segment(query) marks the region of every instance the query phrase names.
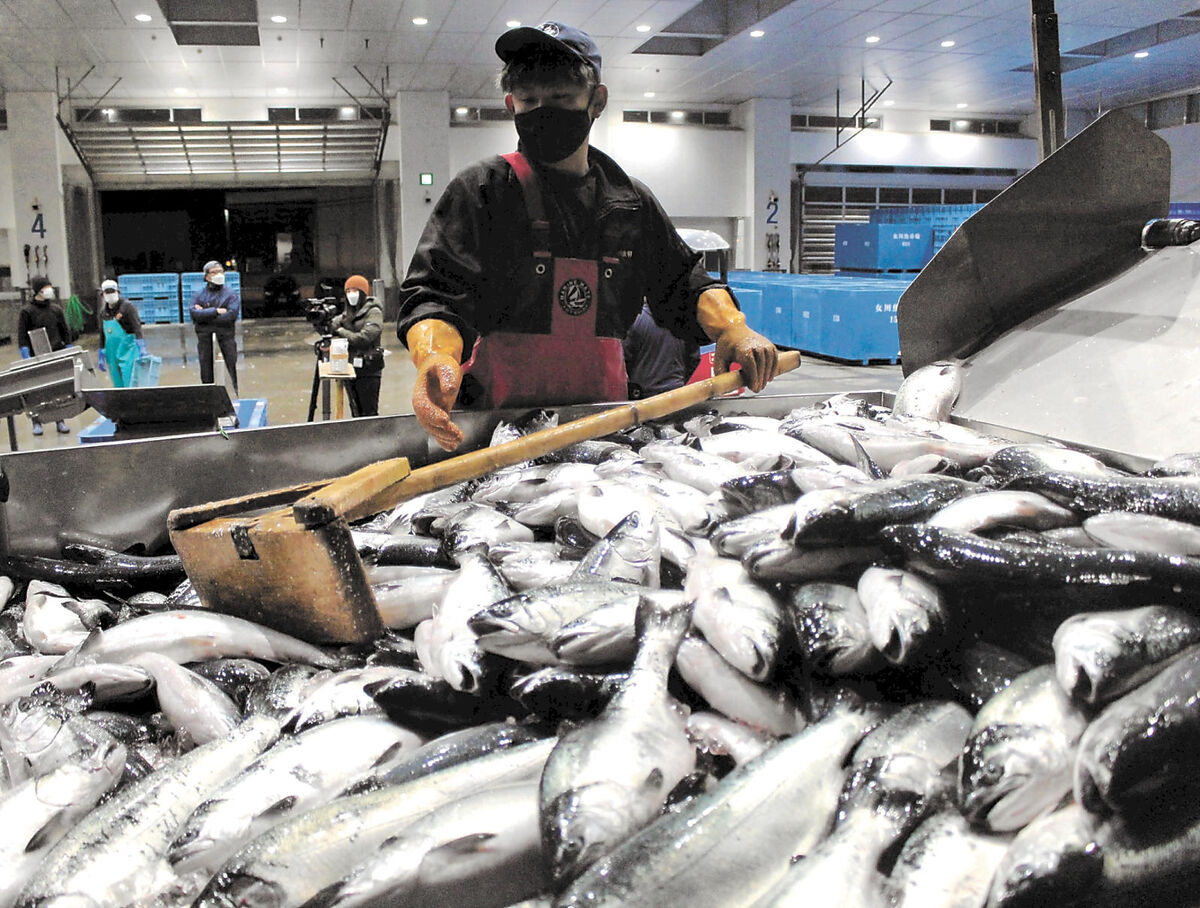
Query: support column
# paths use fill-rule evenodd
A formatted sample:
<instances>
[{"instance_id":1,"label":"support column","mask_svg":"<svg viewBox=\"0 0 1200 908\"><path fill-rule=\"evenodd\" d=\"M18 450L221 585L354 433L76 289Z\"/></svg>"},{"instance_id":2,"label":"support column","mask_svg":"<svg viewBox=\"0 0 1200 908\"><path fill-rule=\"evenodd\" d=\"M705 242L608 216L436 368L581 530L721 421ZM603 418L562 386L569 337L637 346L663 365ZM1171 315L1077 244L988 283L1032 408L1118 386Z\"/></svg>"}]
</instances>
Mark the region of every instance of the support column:
<instances>
[{"instance_id":1,"label":"support column","mask_svg":"<svg viewBox=\"0 0 1200 908\"><path fill-rule=\"evenodd\" d=\"M450 178L449 129L449 96L448 92L401 92L396 97L393 111L400 142L399 169L399 247L397 253L397 269L402 280L434 204L445 189ZM420 185L420 176L424 172L432 175L432 185Z\"/></svg>"},{"instance_id":2,"label":"support column","mask_svg":"<svg viewBox=\"0 0 1200 908\"><path fill-rule=\"evenodd\" d=\"M13 248L13 286L27 286L29 276L45 273L58 289L63 300L72 293L63 194L62 165L59 155L55 95L51 92L9 92L5 95L12 166L15 225L11 244ZM30 247L28 275L26 271L24 251L26 243Z\"/></svg>"},{"instance_id":3,"label":"support column","mask_svg":"<svg viewBox=\"0 0 1200 908\"><path fill-rule=\"evenodd\" d=\"M791 104L789 99L752 99L740 105L738 111L746 136L746 249L748 261L738 265L753 270L766 270L772 266L787 271L790 254L790 190L792 167L790 160Z\"/></svg>"}]
</instances>

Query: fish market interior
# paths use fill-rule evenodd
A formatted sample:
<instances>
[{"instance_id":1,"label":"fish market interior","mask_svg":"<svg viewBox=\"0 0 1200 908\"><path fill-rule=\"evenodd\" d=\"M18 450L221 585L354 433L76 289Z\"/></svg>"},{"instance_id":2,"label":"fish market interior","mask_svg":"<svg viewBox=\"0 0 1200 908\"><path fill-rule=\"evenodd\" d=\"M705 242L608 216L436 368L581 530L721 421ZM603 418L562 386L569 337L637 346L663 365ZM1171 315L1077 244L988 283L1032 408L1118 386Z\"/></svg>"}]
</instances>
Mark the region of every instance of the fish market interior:
<instances>
[{"instance_id":1,"label":"fish market interior","mask_svg":"<svg viewBox=\"0 0 1200 908\"><path fill-rule=\"evenodd\" d=\"M0 476L0 906L584 908L590 906L929 908L1200 905L1200 127L1200 4L1195 0L597 0L0 0L0 397L8 436Z\"/></svg>"}]
</instances>

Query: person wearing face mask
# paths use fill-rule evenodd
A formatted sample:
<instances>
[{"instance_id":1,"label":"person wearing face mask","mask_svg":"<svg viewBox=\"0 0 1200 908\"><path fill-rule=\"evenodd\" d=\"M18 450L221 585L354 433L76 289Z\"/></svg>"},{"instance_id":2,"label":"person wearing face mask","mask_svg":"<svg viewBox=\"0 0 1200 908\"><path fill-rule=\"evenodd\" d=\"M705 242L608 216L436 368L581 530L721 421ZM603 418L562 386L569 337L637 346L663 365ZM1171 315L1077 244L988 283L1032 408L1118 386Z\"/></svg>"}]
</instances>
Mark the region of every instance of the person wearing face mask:
<instances>
[{"instance_id":1,"label":"person wearing face mask","mask_svg":"<svg viewBox=\"0 0 1200 908\"><path fill-rule=\"evenodd\" d=\"M73 339L66 322L63 309L55 302L56 296L55 289L48 277L37 275L30 280L31 300L21 307L18 317L17 340L21 358L29 358L33 355L30 332L39 328L45 329L52 351L65 348ZM31 412L30 416L35 436L43 435L43 428L39 417ZM58 420L56 424L57 431L64 434L70 431L64 420Z\"/></svg>"},{"instance_id":2,"label":"person wearing face mask","mask_svg":"<svg viewBox=\"0 0 1200 908\"><path fill-rule=\"evenodd\" d=\"M360 275L352 275L344 284L345 305L342 313L331 320L334 336L347 339L349 356L356 373L355 379L349 383L349 391L355 402L356 416L378 416L378 403L384 359L383 349L380 343L383 325L382 309L374 297L369 295L370 288L366 278Z\"/></svg>"},{"instance_id":3,"label":"person wearing face mask","mask_svg":"<svg viewBox=\"0 0 1200 908\"><path fill-rule=\"evenodd\" d=\"M595 42L582 31L555 21L506 31L495 44L504 67L499 81L518 133L518 151L472 164L452 180L433 210L400 289L399 338L409 350L418 372L412 399L418 421L444 449L454 450L464 436L449 414L453 406L498 407L624 400L628 392L622 340L647 302L657 323L686 343L715 344L714 367L719 373L740 362L749 387L759 391L776 373L777 351L770 341L750 329L727 287L704 272L700 254L687 249L652 193L587 141L592 123L605 109L608 88L600 81L601 58Z\"/></svg>"},{"instance_id":4,"label":"person wearing face mask","mask_svg":"<svg viewBox=\"0 0 1200 908\"><path fill-rule=\"evenodd\" d=\"M223 267L219 261L210 261L203 266L205 285L192 296L190 313L197 337L197 349L202 383L210 384L214 382L213 343L215 337L236 396L238 392L236 365L237 354L236 339L236 325L240 309L240 301L237 293L225 286L225 276Z\"/></svg>"},{"instance_id":5,"label":"person wearing face mask","mask_svg":"<svg viewBox=\"0 0 1200 908\"><path fill-rule=\"evenodd\" d=\"M130 387L139 359L148 355L139 314L135 306L121 296L117 282L110 279L102 282L101 289L100 325L103 342L98 354L98 368L108 373L115 388Z\"/></svg>"}]
</instances>

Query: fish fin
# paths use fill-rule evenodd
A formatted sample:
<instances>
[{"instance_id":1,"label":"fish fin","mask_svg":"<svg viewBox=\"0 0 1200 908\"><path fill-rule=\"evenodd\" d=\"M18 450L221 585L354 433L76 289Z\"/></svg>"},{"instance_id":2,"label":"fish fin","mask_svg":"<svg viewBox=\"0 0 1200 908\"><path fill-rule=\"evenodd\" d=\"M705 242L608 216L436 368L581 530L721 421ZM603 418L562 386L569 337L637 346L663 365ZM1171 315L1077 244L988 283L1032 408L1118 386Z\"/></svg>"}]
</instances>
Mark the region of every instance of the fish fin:
<instances>
[{"instance_id":1,"label":"fish fin","mask_svg":"<svg viewBox=\"0 0 1200 908\"><path fill-rule=\"evenodd\" d=\"M389 762L402 752L409 748L404 742L396 742L383 751L375 760L371 765L372 769L383 765Z\"/></svg>"},{"instance_id":2,"label":"fish fin","mask_svg":"<svg viewBox=\"0 0 1200 908\"><path fill-rule=\"evenodd\" d=\"M867 475L874 479L886 478L887 474L878 466L865 449L859 440L852 433L847 432L855 451L855 466Z\"/></svg>"},{"instance_id":3,"label":"fish fin","mask_svg":"<svg viewBox=\"0 0 1200 908\"><path fill-rule=\"evenodd\" d=\"M258 814L258 818L263 819L272 819L281 818L293 809L297 801L297 796L291 795L279 800L262 811Z\"/></svg>"},{"instance_id":4,"label":"fish fin","mask_svg":"<svg viewBox=\"0 0 1200 908\"><path fill-rule=\"evenodd\" d=\"M662 787L664 780L664 775L662 771L659 767L654 767L647 776L643 783L643 787L652 790L656 790Z\"/></svg>"},{"instance_id":5,"label":"fish fin","mask_svg":"<svg viewBox=\"0 0 1200 908\"><path fill-rule=\"evenodd\" d=\"M419 877L423 879L435 877L461 860L483 852L496 837L493 833L474 833L451 840L429 850L421 862Z\"/></svg>"},{"instance_id":6,"label":"fish fin","mask_svg":"<svg viewBox=\"0 0 1200 908\"><path fill-rule=\"evenodd\" d=\"M29 839L24 850L27 854L39 851L52 845L60 839L75 825L74 820L65 814L60 814L47 822Z\"/></svg>"}]
</instances>

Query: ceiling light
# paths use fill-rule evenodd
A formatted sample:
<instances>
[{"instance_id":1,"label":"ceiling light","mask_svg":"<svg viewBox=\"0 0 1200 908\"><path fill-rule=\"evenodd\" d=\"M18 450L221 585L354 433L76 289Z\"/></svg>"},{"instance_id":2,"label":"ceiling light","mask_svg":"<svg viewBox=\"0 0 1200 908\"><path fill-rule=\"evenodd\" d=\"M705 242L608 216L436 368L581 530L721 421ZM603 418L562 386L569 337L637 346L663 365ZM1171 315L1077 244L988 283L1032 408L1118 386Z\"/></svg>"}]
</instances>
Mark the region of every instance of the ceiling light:
<instances>
[{"instance_id":1,"label":"ceiling light","mask_svg":"<svg viewBox=\"0 0 1200 908\"><path fill-rule=\"evenodd\" d=\"M655 92L651 91L647 91L642 95L646 98L655 98Z\"/></svg>"},{"instance_id":2,"label":"ceiling light","mask_svg":"<svg viewBox=\"0 0 1200 908\"><path fill-rule=\"evenodd\" d=\"M680 121L684 119L684 112L681 110L675 110L670 112L670 118L673 120Z\"/></svg>"},{"instance_id":3,"label":"ceiling light","mask_svg":"<svg viewBox=\"0 0 1200 908\"><path fill-rule=\"evenodd\" d=\"M884 106L892 106L896 103L895 102L894 100L889 99L882 102Z\"/></svg>"},{"instance_id":4,"label":"ceiling light","mask_svg":"<svg viewBox=\"0 0 1200 908\"><path fill-rule=\"evenodd\" d=\"M461 116L465 116L469 113L469 109L464 106L460 106L455 109L456 115Z\"/></svg>"},{"instance_id":5,"label":"ceiling light","mask_svg":"<svg viewBox=\"0 0 1200 908\"><path fill-rule=\"evenodd\" d=\"M507 28L513 28L520 27L522 23L518 20L512 19L513 20L508 20L505 24Z\"/></svg>"},{"instance_id":6,"label":"ceiling light","mask_svg":"<svg viewBox=\"0 0 1200 908\"><path fill-rule=\"evenodd\" d=\"M343 106L340 111L342 115L351 115L355 112L355 108L351 106Z\"/></svg>"},{"instance_id":7,"label":"ceiling light","mask_svg":"<svg viewBox=\"0 0 1200 908\"><path fill-rule=\"evenodd\" d=\"M750 32L750 36L754 38L762 38L765 34L765 30L757 29Z\"/></svg>"},{"instance_id":8,"label":"ceiling light","mask_svg":"<svg viewBox=\"0 0 1200 908\"><path fill-rule=\"evenodd\" d=\"M650 25L643 24L636 26L636 31L640 33L644 33L652 30Z\"/></svg>"},{"instance_id":9,"label":"ceiling light","mask_svg":"<svg viewBox=\"0 0 1200 908\"><path fill-rule=\"evenodd\" d=\"M414 17L412 20L412 24L419 26L423 26L427 25L429 20L425 17Z\"/></svg>"},{"instance_id":10,"label":"ceiling light","mask_svg":"<svg viewBox=\"0 0 1200 908\"><path fill-rule=\"evenodd\" d=\"M967 103L959 103L955 105L957 109L965 109L969 106L968 105Z\"/></svg>"},{"instance_id":11,"label":"ceiling light","mask_svg":"<svg viewBox=\"0 0 1200 908\"><path fill-rule=\"evenodd\" d=\"M1135 59L1143 59L1149 56L1149 51L1139 51L1133 55Z\"/></svg>"},{"instance_id":12,"label":"ceiling light","mask_svg":"<svg viewBox=\"0 0 1200 908\"><path fill-rule=\"evenodd\" d=\"M866 43L871 44L879 43L881 39L880 36L874 35L870 35L865 38Z\"/></svg>"},{"instance_id":13,"label":"ceiling light","mask_svg":"<svg viewBox=\"0 0 1200 908\"><path fill-rule=\"evenodd\" d=\"M179 95L187 95L190 91L184 87L176 87L174 90L174 94Z\"/></svg>"},{"instance_id":14,"label":"ceiling light","mask_svg":"<svg viewBox=\"0 0 1200 908\"><path fill-rule=\"evenodd\" d=\"M278 87L274 90L276 95L286 95L289 93L289 89L286 87L280 86L282 87Z\"/></svg>"},{"instance_id":15,"label":"ceiling light","mask_svg":"<svg viewBox=\"0 0 1200 908\"><path fill-rule=\"evenodd\" d=\"M141 13L134 16L135 20L139 22L148 22L152 21L152 17L149 14Z\"/></svg>"},{"instance_id":16,"label":"ceiling light","mask_svg":"<svg viewBox=\"0 0 1200 908\"><path fill-rule=\"evenodd\" d=\"M272 23L283 24L288 21L287 17L283 15L274 15L270 17Z\"/></svg>"},{"instance_id":17,"label":"ceiling light","mask_svg":"<svg viewBox=\"0 0 1200 908\"><path fill-rule=\"evenodd\" d=\"M970 125L968 120L956 120L956 126L960 128L966 128Z\"/></svg>"},{"instance_id":18,"label":"ceiling light","mask_svg":"<svg viewBox=\"0 0 1200 908\"><path fill-rule=\"evenodd\" d=\"M949 48L955 46L956 42L953 40L945 40L940 43L941 48Z\"/></svg>"}]
</instances>

